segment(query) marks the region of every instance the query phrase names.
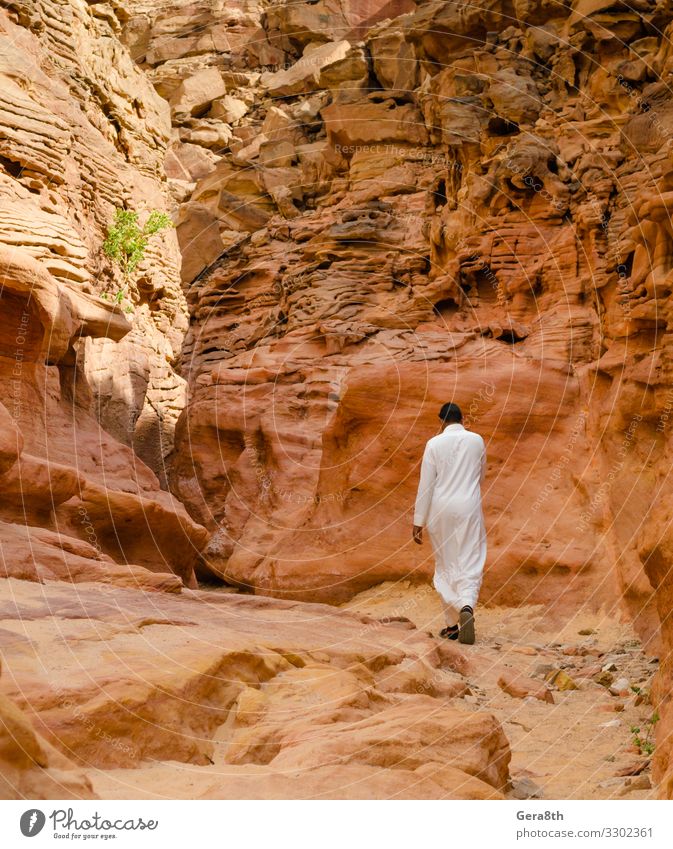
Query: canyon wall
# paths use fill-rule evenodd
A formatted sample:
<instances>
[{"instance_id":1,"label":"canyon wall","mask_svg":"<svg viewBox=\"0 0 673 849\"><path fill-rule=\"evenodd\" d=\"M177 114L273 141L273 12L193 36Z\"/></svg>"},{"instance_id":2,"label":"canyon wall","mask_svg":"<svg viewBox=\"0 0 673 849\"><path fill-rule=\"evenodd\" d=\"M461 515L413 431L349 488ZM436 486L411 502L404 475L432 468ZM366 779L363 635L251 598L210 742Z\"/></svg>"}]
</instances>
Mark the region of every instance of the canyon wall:
<instances>
[{"instance_id":1,"label":"canyon wall","mask_svg":"<svg viewBox=\"0 0 673 849\"><path fill-rule=\"evenodd\" d=\"M664 795L672 796L670 685L673 659L669 454L673 388L667 321L673 287L673 230L668 212L673 184L670 32L673 13L665 3L469 4L407 0L292 3L144 0L0 0L0 309L0 484L0 541L5 575L34 582L67 579L177 592L198 575L297 600L339 602L383 580L430 577L432 555L409 544L419 460L441 403L454 399L487 442L489 467L485 495L490 548L482 600L505 605L544 604L561 617L580 607L624 611L661 664L654 703L662 716L653 766ZM100 251L106 228L119 205L172 211L177 227L155 241L134 285L118 307L112 297L122 284Z\"/></svg>"},{"instance_id":2,"label":"canyon wall","mask_svg":"<svg viewBox=\"0 0 673 849\"><path fill-rule=\"evenodd\" d=\"M0 474L0 537L3 574L28 579L98 580L168 589L194 583L193 563L208 534L165 489L165 458L172 450L175 424L185 398L185 383L173 367L189 320L179 277L180 258L174 230L153 245L149 257L119 305L115 296L123 284L100 248L116 207L126 206L145 215L151 208L168 209L163 163L170 132L170 111L117 39L122 27L107 4L42 1L0 3L0 311L0 417L3 423Z\"/></svg>"},{"instance_id":3,"label":"canyon wall","mask_svg":"<svg viewBox=\"0 0 673 849\"><path fill-rule=\"evenodd\" d=\"M451 2L339 4L323 0L309 4L137 3L123 36L136 60L172 107L173 135L166 166L178 212L178 232L192 320L179 363L189 383L190 403L179 421L170 484L193 518L212 532L200 568L261 593L335 602L385 578L427 578L432 568L430 551L413 551L408 536L423 442L437 430L436 409L447 399L462 404L468 425L485 435L490 463L485 498L490 547L482 600L505 604L544 603L560 617L580 606L622 609L670 671L669 481L672 386L667 323L671 292L670 188L673 183L670 34L672 13L666 4L576 3L571 5L488 2L482 9ZM668 672L660 677L659 703L670 727ZM665 770L667 744L657 754L660 776Z\"/></svg>"}]
</instances>

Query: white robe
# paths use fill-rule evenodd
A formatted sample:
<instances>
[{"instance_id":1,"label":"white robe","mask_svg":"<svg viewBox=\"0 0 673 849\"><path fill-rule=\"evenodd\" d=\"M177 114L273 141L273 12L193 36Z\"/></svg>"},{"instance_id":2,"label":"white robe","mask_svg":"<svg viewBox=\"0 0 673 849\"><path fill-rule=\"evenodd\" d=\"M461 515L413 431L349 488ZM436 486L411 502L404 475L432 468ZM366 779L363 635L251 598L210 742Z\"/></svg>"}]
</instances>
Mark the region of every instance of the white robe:
<instances>
[{"instance_id":1,"label":"white robe","mask_svg":"<svg viewBox=\"0 0 673 849\"><path fill-rule=\"evenodd\" d=\"M455 621L461 608L467 604L474 609L481 585L487 548L480 488L485 476L486 454L484 442L481 436L465 429L462 424L453 423L427 442L422 462L420 479L414 514L414 525L427 527L435 558L434 586L444 601L446 607L453 608L453 615L447 611L447 618Z\"/></svg>"}]
</instances>

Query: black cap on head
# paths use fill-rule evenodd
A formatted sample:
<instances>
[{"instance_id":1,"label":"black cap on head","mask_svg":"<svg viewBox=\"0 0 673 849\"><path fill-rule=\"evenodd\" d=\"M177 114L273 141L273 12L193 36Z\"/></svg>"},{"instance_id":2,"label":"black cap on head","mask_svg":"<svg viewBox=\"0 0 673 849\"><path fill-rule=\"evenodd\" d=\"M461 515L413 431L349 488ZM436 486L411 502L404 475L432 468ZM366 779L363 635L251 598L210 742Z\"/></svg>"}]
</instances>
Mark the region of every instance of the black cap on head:
<instances>
[{"instance_id":1,"label":"black cap on head","mask_svg":"<svg viewBox=\"0 0 673 849\"><path fill-rule=\"evenodd\" d=\"M439 413L439 418L443 421L449 423L458 423L462 422L462 412L456 403L448 402L443 405Z\"/></svg>"}]
</instances>

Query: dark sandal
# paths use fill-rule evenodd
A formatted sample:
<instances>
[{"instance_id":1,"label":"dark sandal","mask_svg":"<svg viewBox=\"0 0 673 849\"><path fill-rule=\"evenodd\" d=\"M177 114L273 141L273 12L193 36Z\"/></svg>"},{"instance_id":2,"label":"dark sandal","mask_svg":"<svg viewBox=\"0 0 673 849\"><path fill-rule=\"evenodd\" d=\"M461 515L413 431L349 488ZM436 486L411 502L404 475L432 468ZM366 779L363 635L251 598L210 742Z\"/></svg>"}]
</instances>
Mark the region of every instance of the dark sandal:
<instances>
[{"instance_id":1,"label":"dark sandal","mask_svg":"<svg viewBox=\"0 0 673 849\"><path fill-rule=\"evenodd\" d=\"M475 639L474 614L472 608L468 606L464 606L460 611L459 624L460 628L459 635L459 641L464 644L475 644Z\"/></svg>"},{"instance_id":2,"label":"dark sandal","mask_svg":"<svg viewBox=\"0 0 673 849\"><path fill-rule=\"evenodd\" d=\"M457 624L453 626L447 626L439 632L439 636L445 638L453 640L457 640L459 636L459 628Z\"/></svg>"}]
</instances>

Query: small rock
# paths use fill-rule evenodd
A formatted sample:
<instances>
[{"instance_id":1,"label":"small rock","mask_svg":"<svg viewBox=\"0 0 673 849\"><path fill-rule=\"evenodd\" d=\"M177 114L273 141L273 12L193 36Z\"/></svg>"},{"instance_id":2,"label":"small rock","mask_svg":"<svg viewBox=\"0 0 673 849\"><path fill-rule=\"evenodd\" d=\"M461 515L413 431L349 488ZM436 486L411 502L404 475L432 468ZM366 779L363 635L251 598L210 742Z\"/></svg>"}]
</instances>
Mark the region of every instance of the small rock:
<instances>
[{"instance_id":1,"label":"small rock","mask_svg":"<svg viewBox=\"0 0 673 849\"><path fill-rule=\"evenodd\" d=\"M253 246L258 247L264 246L264 245L269 243L270 239L268 229L264 228L254 232L250 237L250 241Z\"/></svg>"},{"instance_id":2,"label":"small rock","mask_svg":"<svg viewBox=\"0 0 673 849\"><path fill-rule=\"evenodd\" d=\"M588 628L584 628L580 630L579 629L578 634L582 636L588 636L597 633L595 629Z\"/></svg>"},{"instance_id":3,"label":"small rock","mask_svg":"<svg viewBox=\"0 0 673 849\"><path fill-rule=\"evenodd\" d=\"M538 654L538 650L530 646L512 646L511 651L521 654L532 656Z\"/></svg>"},{"instance_id":4,"label":"small rock","mask_svg":"<svg viewBox=\"0 0 673 849\"><path fill-rule=\"evenodd\" d=\"M609 662L602 666L602 671L605 672L612 672L617 671L617 667L614 662Z\"/></svg>"},{"instance_id":5,"label":"small rock","mask_svg":"<svg viewBox=\"0 0 673 849\"><path fill-rule=\"evenodd\" d=\"M533 671L532 675L535 677L543 677L545 676L554 669L552 664L545 663L536 665Z\"/></svg>"},{"instance_id":6,"label":"small rock","mask_svg":"<svg viewBox=\"0 0 673 849\"><path fill-rule=\"evenodd\" d=\"M647 769L650 765L650 759L642 759L628 765L618 770L616 775L624 777L629 776L635 776L639 775Z\"/></svg>"},{"instance_id":7,"label":"small rock","mask_svg":"<svg viewBox=\"0 0 673 849\"><path fill-rule=\"evenodd\" d=\"M630 681L626 678L622 677L613 682L608 688L610 693L615 696L620 695L628 695L630 686Z\"/></svg>"},{"instance_id":8,"label":"small rock","mask_svg":"<svg viewBox=\"0 0 673 849\"><path fill-rule=\"evenodd\" d=\"M544 798L544 792L542 788L529 778L513 779L511 794L514 799L524 800L531 799L540 799Z\"/></svg>"},{"instance_id":9,"label":"small rock","mask_svg":"<svg viewBox=\"0 0 673 849\"><path fill-rule=\"evenodd\" d=\"M504 673L500 676L497 683L500 688L509 695L515 698L525 699L529 697L549 703L554 704L554 700L552 692L543 684L541 684L530 678L520 675L512 675Z\"/></svg>"},{"instance_id":10,"label":"small rock","mask_svg":"<svg viewBox=\"0 0 673 849\"><path fill-rule=\"evenodd\" d=\"M617 727L621 725L621 720L619 719L615 719L610 721L609 721L600 725L599 727L604 728Z\"/></svg>"},{"instance_id":11,"label":"small rock","mask_svg":"<svg viewBox=\"0 0 673 849\"><path fill-rule=\"evenodd\" d=\"M561 669L553 670L545 676L545 680L551 685L555 686L560 691L576 690L580 688L571 677Z\"/></svg>"},{"instance_id":12,"label":"small rock","mask_svg":"<svg viewBox=\"0 0 673 849\"><path fill-rule=\"evenodd\" d=\"M586 666L578 673L580 677L588 678L592 678L596 675L601 675L601 667L594 665L590 666Z\"/></svg>"},{"instance_id":13,"label":"small rock","mask_svg":"<svg viewBox=\"0 0 673 849\"><path fill-rule=\"evenodd\" d=\"M214 101L211 107L210 112L211 117L225 122L229 124L233 123L245 115L249 109L248 105L243 101L230 95L226 95L223 97L219 98Z\"/></svg>"},{"instance_id":14,"label":"small rock","mask_svg":"<svg viewBox=\"0 0 673 849\"><path fill-rule=\"evenodd\" d=\"M205 120L194 123L191 128L186 130L180 134L180 138L185 141L208 148L215 148L220 149L226 147L232 137L231 129L229 125L219 122L209 121Z\"/></svg>"},{"instance_id":15,"label":"small rock","mask_svg":"<svg viewBox=\"0 0 673 849\"><path fill-rule=\"evenodd\" d=\"M593 646L587 646L586 651L587 655L590 655L597 658L603 656L603 652L599 649Z\"/></svg>"},{"instance_id":16,"label":"small rock","mask_svg":"<svg viewBox=\"0 0 673 849\"><path fill-rule=\"evenodd\" d=\"M180 114L198 116L204 114L214 100L226 94L226 87L218 68L205 68L184 79L170 98L171 108L174 114Z\"/></svg>"},{"instance_id":17,"label":"small rock","mask_svg":"<svg viewBox=\"0 0 673 849\"><path fill-rule=\"evenodd\" d=\"M659 662L659 658L657 657L655 657L649 660L649 664L658 664Z\"/></svg>"},{"instance_id":18,"label":"small rock","mask_svg":"<svg viewBox=\"0 0 673 849\"><path fill-rule=\"evenodd\" d=\"M567 656L583 656L587 654L586 648L578 646L566 646L562 648L562 653Z\"/></svg>"},{"instance_id":19,"label":"small rock","mask_svg":"<svg viewBox=\"0 0 673 849\"><path fill-rule=\"evenodd\" d=\"M614 676L608 671L603 670L598 674L593 677L593 681L602 686L607 688L611 686L614 680Z\"/></svg>"},{"instance_id":20,"label":"small rock","mask_svg":"<svg viewBox=\"0 0 673 849\"><path fill-rule=\"evenodd\" d=\"M624 704L620 702L618 703L611 703L599 705L597 709L601 712L607 712L611 713L616 712L620 712L624 710Z\"/></svg>"},{"instance_id":21,"label":"small rock","mask_svg":"<svg viewBox=\"0 0 673 849\"><path fill-rule=\"evenodd\" d=\"M613 787L617 785L624 785L624 778L614 777L600 782L596 785L600 788L604 788Z\"/></svg>"},{"instance_id":22,"label":"small rock","mask_svg":"<svg viewBox=\"0 0 673 849\"><path fill-rule=\"evenodd\" d=\"M651 789L651 781L648 775L639 775L634 778L627 778L625 782L623 790L618 794L621 796L626 795L631 792L639 790L647 790Z\"/></svg>"}]
</instances>

